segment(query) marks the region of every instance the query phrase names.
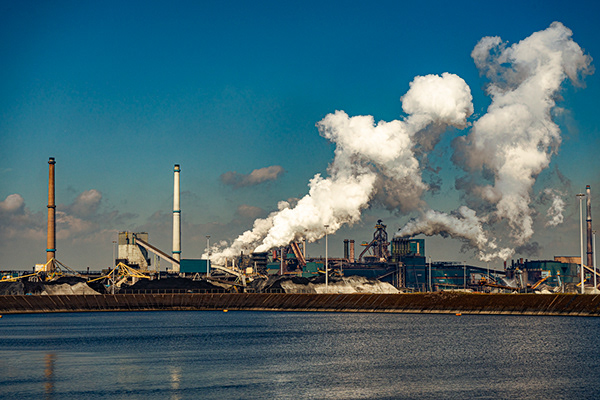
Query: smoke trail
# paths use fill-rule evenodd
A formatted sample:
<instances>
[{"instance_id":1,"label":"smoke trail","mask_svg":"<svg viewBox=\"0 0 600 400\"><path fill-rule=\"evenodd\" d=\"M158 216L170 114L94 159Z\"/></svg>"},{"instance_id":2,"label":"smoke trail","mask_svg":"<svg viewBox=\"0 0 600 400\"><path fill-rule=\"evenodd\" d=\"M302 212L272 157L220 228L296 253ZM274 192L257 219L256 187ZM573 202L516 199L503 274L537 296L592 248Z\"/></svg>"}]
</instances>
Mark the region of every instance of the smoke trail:
<instances>
[{"instance_id":1,"label":"smoke trail","mask_svg":"<svg viewBox=\"0 0 600 400\"><path fill-rule=\"evenodd\" d=\"M479 71L491 81L486 90L493 100L486 114L474 123L469 135L454 140L453 161L471 173L493 180L493 184L471 184L465 187L468 191L494 207L494 211L478 218L474 211L465 207L450 215L433 211L424 211L420 220L400 232L443 234L462 238L479 251L479 259L509 258L515 251L508 247L498 249L495 239L491 241L481 225L501 227L507 223L514 245L521 246L533 236L533 221L530 207L532 187L539 173L548 166L561 141L560 130L551 117L558 91L566 79L578 85L579 77L592 72L591 60L571 38L572 32L560 23L556 22L549 27L509 47L498 37L485 37L478 43L471 54ZM467 119L473 112L470 89L460 77L446 73L441 76L431 75L415 78L406 94L401 98L406 119L374 124L372 116L350 117L341 110L327 116L316 125L321 135L336 144L335 157L328 169L327 178L318 174L309 182L309 193L293 207L284 202L268 218L255 221L253 229L239 236L229 247L215 253L213 260L218 262L241 251L264 251L304 237L311 241L317 240L325 235L324 224L333 232L344 224L351 224L359 221L362 210L375 200L394 210L407 211L426 208L421 196L428 187L422 179L418 156L434 148L446 126L467 128ZM557 202L551 209L553 220L559 221L561 203Z\"/></svg>"},{"instance_id":2,"label":"smoke trail","mask_svg":"<svg viewBox=\"0 0 600 400\"><path fill-rule=\"evenodd\" d=\"M483 227L483 221L477 216L475 211L465 206L461 206L458 210L449 214L432 210L428 210L423 213L420 218L411 220L400 229L395 235L395 237L410 237L419 234L424 234L427 236L439 235L443 237L449 237L461 239L470 246L479 250L479 257L484 261L489 261L494 258L501 257L507 258L513 255L512 249L506 248L498 250L497 246L494 242L489 240L488 236Z\"/></svg>"},{"instance_id":3,"label":"smoke trail","mask_svg":"<svg viewBox=\"0 0 600 400\"><path fill-rule=\"evenodd\" d=\"M566 204L562 197L562 193L556 190L548 188L543 191L545 196L550 196L552 199L552 203L550 207L547 211L547 217L550 219L546 222L545 226L555 226L563 223L564 218L563 214Z\"/></svg>"},{"instance_id":4,"label":"smoke trail","mask_svg":"<svg viewBox=\"0 0 600 400\"><path fill-rule=\"evenodd\" d=\"M483 199L496 205L496 218L508 221L514 241L518 246L524 244L533 234L533 222L529 205L531 189L539 173L549 165L552 156L557 150L561 142L560 130L552 120L551 115L557 93L566 78L577 84L579 76L591 73L590 64L591 60L571 38L572 32L558 21L545 30L535 33L520 42L509 47L498 37L488 37L481 40L472 52L472 56L479 70L491 80L486 92L493 98L486 115L476 121L469 135L458 139L455 143L456 152L454 159L470 170L488 169L494 173L494 184L479 187L474 191Z\"/></svg>"},{"instance_id":5,"label":"smoke trail","mask_svg":"<svg viewBox=\"0 0 600 400\"><path fill-rule=\"evenodd\" d=\"M428 210L422 215L420 219L412 219L406 224L396 233L395 237L410 237L419 234L424 234L428 236L439 235L446 237L460 238L466 240L474 247L481 248L488 243L487 235L484 231L481 222L477 217L475 211L465 206L461 206L458 211L448 214L432 210Z\"/></svg>"},{"instance_id":6,"label":"smoke trail","mask_svg":"<svg viewBox=\"0 0 600 400\"><path fill-rule=\"evenodd\" d=\"M352 224L360 220L361 214L375 196L392 207L408 210L421 206L421 196L428 186L422 181L420 166L414 151L415 145L426 136L422 131L430 126L440 127L450 125L463 128L467 125L466 118L473 113L471 90L460 77L445 72L442 76L431 75L415 78L411 84L408 92L402 97L403 109L408 115L403 121L380 122L375 125L373 116L360 116L350 117L342 110L328 115L316 125L321 135L336 144L334 159L328 169L328 176L315 175L309 182L309 193L293 207L283 201L279 205L279 209L264 219L255 220L253 229L243 233L226 249L215 248L211 260L221 264L226 257L237 255L242 251L248 252L253 251L262 252L306 237L311 243L325 236L325 224L331 234L345 224ZM433 143L442 130L436 129L429 134L428 141Z\"/></svg>"},{"instance_id":7,"label":"smoke trail","mask_svg":"<svg viewBox=\"0 0 600 400\"><path fill-rule=\"evenodd\" d=\"M529 204L532 187L539 173L549 165L551 157L557 150L561 141L559 127L551 120L551 111L555 105L555 97L563 82L568 78L577 84L579 76L591 73L590 59L571 38L572 32L556 21L548 29L534 34L509 48L499 37L488 37L481 39L472 52L472 56L481 73L492 81L486 90L493 100L486 114L474 123L469 135L455 139L453 161L472 173L493 174L494 185L456 184L495 207L495 212L479 219L472 210L462 206L457 212L447 214L430 210L423 213L419 220L412 220L395 235L400 236L421 234L432 235L437 234L461 238L479 251L479 258L485 262L495 258L508 259L515 251L508 247L498 250L495 241L489 241L482 227L482 221L489 225L507 220L514 243L521 246L533 236L533 220ZM552 218L548 225L561 224L564 201L555 192L548 192L547 196L554 194L553 203L547 215Z\"/></svg>"}]
</instances>

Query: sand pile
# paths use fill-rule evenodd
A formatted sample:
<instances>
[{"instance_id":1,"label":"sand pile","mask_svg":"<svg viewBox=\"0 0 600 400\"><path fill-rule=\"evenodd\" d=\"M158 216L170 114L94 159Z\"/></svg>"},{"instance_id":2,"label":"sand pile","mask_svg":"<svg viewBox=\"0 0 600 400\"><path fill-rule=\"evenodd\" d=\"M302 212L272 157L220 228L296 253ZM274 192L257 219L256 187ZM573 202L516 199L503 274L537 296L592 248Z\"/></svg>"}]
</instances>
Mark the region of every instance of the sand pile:
<instances>
[{"instance_id":1,"label":"sand pile","mask_svg":"<svg viewBox=\"0 0 600 400\"><path fill-rule=\"evenodd\" d=\"M84 282L79 282L72 285L67 283L50 285L51 284L44 285L44 287L40 294L43 295L98 295L99 293L91 288Z\"/></svg>"},{"instance_id":2,"label":"sand pile","mask_svg":"<svg viewBox=\"0 0 600 400\"><path fill-rule=\"evenodd\" d=\"M54 281L44 282L32 282L25 280L20 280L16 282L4 282L0 283L0 295L22 295L26 294L43 295L84 295L95 295L100 294L88 286L85 279L77 277L62 277Z\"/></svg>"}]
</instances>

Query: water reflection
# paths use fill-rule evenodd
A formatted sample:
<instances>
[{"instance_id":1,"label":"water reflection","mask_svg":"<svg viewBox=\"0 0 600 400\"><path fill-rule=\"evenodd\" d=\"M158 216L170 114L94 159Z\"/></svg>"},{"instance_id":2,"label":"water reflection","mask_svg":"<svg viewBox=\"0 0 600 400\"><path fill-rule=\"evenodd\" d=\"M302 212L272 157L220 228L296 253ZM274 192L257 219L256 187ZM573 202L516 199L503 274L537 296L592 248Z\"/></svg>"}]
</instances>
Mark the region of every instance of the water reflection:
<instances>
[{"instance_id":1,"label":"water reflection","mask_svg":"<svg viewBox=\"0 0 600 400\"><path fill-rule=\"evenodd\" d=\"M179 391L180 387L181 375L181 368L179 367L172 367L174 366L170 367L170 373L171 389L172 391L170 399L174 400L181 400L181 396Z\"/></svg>"},{"instance_id":2,"label":"water reflection","mask_svg":"<svg viewBox=\"0 0 600 400\"><path fill-rule=\"evenodd\" d=\"M56 353L49 353L45 355L45 368L44 372L45 378L45 399L50 400L54 398L54 369L56 357Z\"/></svg>"}]
</instances>

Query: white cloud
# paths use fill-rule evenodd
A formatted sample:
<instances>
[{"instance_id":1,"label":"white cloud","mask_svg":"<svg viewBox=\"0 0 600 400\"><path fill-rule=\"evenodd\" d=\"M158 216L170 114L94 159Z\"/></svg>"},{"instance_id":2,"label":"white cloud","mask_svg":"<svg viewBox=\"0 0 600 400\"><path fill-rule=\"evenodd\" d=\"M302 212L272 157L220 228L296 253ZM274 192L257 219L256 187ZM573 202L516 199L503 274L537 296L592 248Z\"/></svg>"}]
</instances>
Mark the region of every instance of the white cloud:
<instances>
[{"instance_id":1,"label":"white cloud","mask_svg":"<svg viewBox=\"0 0 600 400\"><path fill-rule=\"evenodd\" d=\"M285 170L280 166L277 165L253 170L250 174L241 174L234 171L227 172L221 175L220 179L224 184L232 186L236 188L258 185L265 182L276 180L284 174Z\"/></svg>"}]
</instances>

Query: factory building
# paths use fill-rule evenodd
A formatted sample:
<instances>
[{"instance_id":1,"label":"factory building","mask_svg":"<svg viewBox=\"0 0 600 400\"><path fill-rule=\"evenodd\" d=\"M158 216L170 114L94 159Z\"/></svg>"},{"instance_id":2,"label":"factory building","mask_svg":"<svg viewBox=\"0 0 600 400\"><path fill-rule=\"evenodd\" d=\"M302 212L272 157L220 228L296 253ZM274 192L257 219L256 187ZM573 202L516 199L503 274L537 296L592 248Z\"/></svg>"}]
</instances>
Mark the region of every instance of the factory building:
<instances>
[{"instance_id":1,"label":"factory building","mask_svg":"<svg viewBox=\"0 0 600 400\"><path fill-rule=\"evenodd\" d=\"M226 283L234 279L234 285L246 286L247 277L290 276L309 278L328 273L333 276L350 276L355 275L390 283L399 289L422 292L443 290L518 291L550 290L556 292L584 291L595 285L600 276L594 269L594 233L591 221L591 199L590 186L586 186L587 198L587 216L586 221L587 241L587 252L584 258L582 221L581 257L568 257L558 256L551 260L513 260L508 267L506 261L504 271L491 270L458 262L439 261L433 262L426 255L425 239L409 238L394 238L389 242L386 227L381 220L377 221L372 240L361 244L364 248L356 259L354 240L344 239L343 258L306 258L306 242L292 242L286 246L263 253L242 254L226 261L225 265L213 265L207 259L182 259L181 252L180 164L174 164L173 243L172 253L168 254L149 243L147 232L118 232L118 250L113 267L132 267L143 273L160 272L160 261L165 259L170 265L166 273L184 278L221 280ZM56 260L55 181L54 173L55 159L49 158L47 263L36 265L35 272L51 272L63 264ZM586 287L581 287L582 276ZM151 254L155 257L152 263Z\"/></svg>"},{"instance_id":2,"label":"factory building","mask_svg":"<svg viewBox=\"0 0 600 400\"><path fill-rule=\"evenodd\" d=\"M148 242L148 233L144 232L135 233L123 231L125 232L119 232L118 237L118 243L117 258L115 261L115 265L121 262L144 271L147 271L151 265L151 261L147 249L138 244L138 239Z\"/></svg>"},{"instance_id":3,"label":"factory building","mask_svg":"<svg viewBox=\"0 0 600 400\"><path fill-rule=\"evenodd\" d=\"M507 291L511 292L515 291L526 292L544 289L556 292L571 292L576 290L580 280L580 258L556 256L554 260L514 260L502 270L496 270L470 265L465 262L439 261L433 262L426 255L425 239L409 238L393 238L390 244L387 240L386 226L379 220L376 226L372 241L361 243L364 248L358 259L354 259L354 240L344 239L344 258L328 258L330 274L349 276L356 275L388 282L400 289L418 292L449 290L470 290L490 292ZM324 258L312 259L305 259L299 243L293 243L288 246L267 253L253 254L246 262L247 266L253 264L259 272L269 275L287 275L303 277L310 277L325 273L325 262ZM591 281L592 271L585 274L587 283ZM240 257L237 261L241 266L244 262L244 257Z\"/></svg>"},{"instance_id":4,"label":"factory building","mask_svg":"<svg viewBox=\"0 0 600 400\"><path fill-rule=\"evenodd\" d=\"M372 240L361 244L364 248L357 259L354 258L354 240L344 240L344 258L306 258L306 244L293 242L287 246L264 253L242 254L229 260L230 266L210 265L207 259L182 259L178 261L148 243L148 233L119 232L118 261L147 272L151 265L150 252L159 260L163 259L175 266L169 272L185 277L209 276L211 269L215 275L211 279L218 279L218 275L229 275L242 283L244 275L314 277L325 274L327 263L330 276L361 276L387 282L399 289L417 292L448 290L470 290L490 292L507 291L527 292L543 289L559 292L576 292L580 279L580 257L557 257L553 260L514 260L502 271L486 269L461 262L439 261L433 262L426 255L426 240L419 238L394 238L389 243L385 225L379 219ZM591 282L592 270L585 272L586 281Z\"/></svg>"},{"instance_id":5,"label":"factory building","mask_svg":"<svg viewBox=\"0 0 600 400\"><path fill-rule=\"evenodd\" d=\"M513 261L501 271L491 270L458 262L438 261L433 263L426 255L425 239L411 238L393 238L390 243L383 221L378 219L372 241L361 243L362 250L356 259L355 254L355 241L348 239L343 240L343 258L306 258L306 242L293 242L286 246L264 253L242 254L227 261L226 266L212 265L207 259L182 259L181 250L180 165L174 164L173 219L173 245L171 254L167 254L149 243L147 232L120 232L118 236L118 251L115 262L115 266L120 262L148 273L153 265L150 254L154 254L154 271L160 271L160 261L164 260L171 265L166 271L171 274L197 279L201 276L211 277L211 270L217 275L234 277L239 284L245 285L245 277L251 275L274 276L282 275L310 278L325 274L327 269L332 276L359 276L376 279L390 283L399 289L414 291L464 290L468 289L482 291L514 290L523 291L544 289L565 292L576 291L581 285L582 267L585 282L589 285L594 274L591 215L591 198L590 187L586 186L587 196L587 252L585 260L581 257L557 257L553 260L522 260ZM54 261L56 247L55 242L54 159L49 158L48 233L47 258ZM581 265L583 259L588 265Z\"/></svg>"},{"instance_id":6,"label":"factory building","mask_svg":"<svg viewBox=\"0 0 600 400\"><path fill-rule=\"evenodd\" d=\"M506 281L521 289L530 289L534 290L543 285L559 290L561 292L574 292L580 283L580 257L568 257L558 256L553 260L525 260L521 259L511 262L510 266L506 268ZM585 273L586 281L590 281L591 273Z\"/></svg>"},{"instance_id":7,"label":"factory building","mask_svg":"<svg viewBox=\"0 0 600 400\"><path fill-rule=\"evenodd\" d=\"M182 259L180 262L180 274L208 274L208 260L204 259Z\"/></svg>"}]
</instances>

